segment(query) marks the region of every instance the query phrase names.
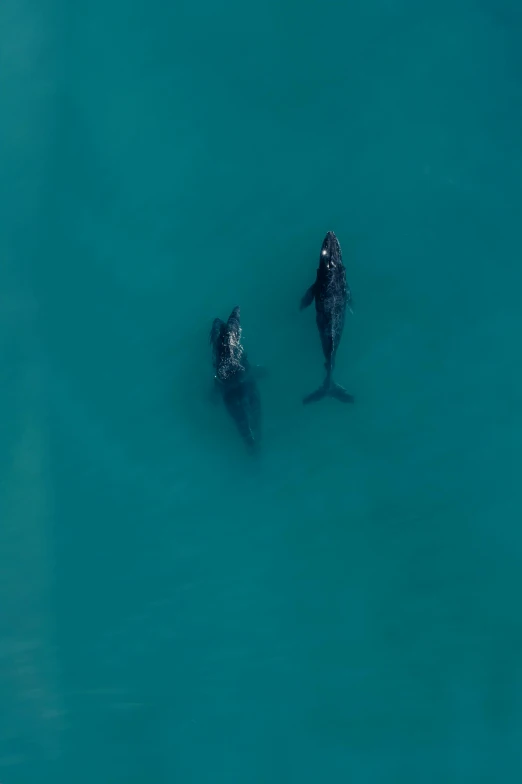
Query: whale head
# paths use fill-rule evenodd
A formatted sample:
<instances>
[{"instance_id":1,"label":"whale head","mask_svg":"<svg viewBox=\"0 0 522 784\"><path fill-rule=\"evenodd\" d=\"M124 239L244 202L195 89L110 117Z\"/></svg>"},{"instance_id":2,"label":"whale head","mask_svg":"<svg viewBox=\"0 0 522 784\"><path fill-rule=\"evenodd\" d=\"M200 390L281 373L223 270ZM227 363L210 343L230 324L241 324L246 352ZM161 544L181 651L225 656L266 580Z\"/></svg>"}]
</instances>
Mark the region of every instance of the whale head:
<instances>
[{"instance_id":1,"label":"whale head","mask_svg":"<svg viewBox=\"0 0 522 784\"><path fill-rule=\"evenodd\" d=\"M323 241L320 254L320 266L322 266L329 270L334 269L342 264L342 256L340 244L334 232L329 231L326 235Z\"/></svg>"}]
</instances>

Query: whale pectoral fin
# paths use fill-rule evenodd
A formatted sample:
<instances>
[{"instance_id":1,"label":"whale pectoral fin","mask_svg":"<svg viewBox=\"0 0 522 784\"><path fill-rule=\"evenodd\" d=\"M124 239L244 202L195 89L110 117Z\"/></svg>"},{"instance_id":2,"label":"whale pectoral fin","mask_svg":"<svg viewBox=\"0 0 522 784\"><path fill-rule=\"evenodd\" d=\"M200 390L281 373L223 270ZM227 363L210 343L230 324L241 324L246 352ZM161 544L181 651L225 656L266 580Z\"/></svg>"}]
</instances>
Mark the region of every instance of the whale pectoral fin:
<instances>
[{"instance_id":1,"label":"whale pectoral fin","mask_svg":"<svg viewBox=\"0 0 522 784\"><path fill-rule=\"evenodd\" d=\"M315 288L316 284L315 283L308 289L303 297L302 297L300 305L300 311L310 306L314 300L315 294Z\"/></svg>"}]
</instances>

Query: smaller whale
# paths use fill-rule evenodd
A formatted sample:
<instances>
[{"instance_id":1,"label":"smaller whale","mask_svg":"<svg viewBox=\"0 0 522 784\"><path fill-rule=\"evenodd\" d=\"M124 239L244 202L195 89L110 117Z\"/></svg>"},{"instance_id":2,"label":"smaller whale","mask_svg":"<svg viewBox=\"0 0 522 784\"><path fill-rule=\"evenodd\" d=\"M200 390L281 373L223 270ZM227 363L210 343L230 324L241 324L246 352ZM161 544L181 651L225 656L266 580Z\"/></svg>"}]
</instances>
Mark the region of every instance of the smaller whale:
<instances>
[{"instance_id":1,"label":"smaller whale","mask_svg":"<svg viewBox=\"0 0 522 784\"><path fill-rule=\"evenodd\" d=\"M318 401L327 396L333 397L343 402L354 402L353 396L343 387L335 382L332 377L337 352L343 333L347 306L351 309L352 300L351 292L346 280L346 273L342 258L341 248L338 240L334 233L329 231L322 244L315 282L310 287L302 298L300 308L302 310L308 307L315 299L316 315L316 322L320 337L325 360L326 378L321 388L303 398L305 404Z\"/></svg>"},{"instance_id":2,"label":"smaller whale","mask_svg":"<svg viewBox=\"0 0 522 784\"><path fill-rule=\"evenodd\" d=\"M258 449L261 438L262 410L257 380L265 375L264 370L259 366L251 366L241 340L240 307L236 306L232 311L226 323L218 318L214 319L210 333L209 340L212 350L212 362L215 373L214 379L215 389L220 395L228 412L235 424L249 451L254 452Z\"/></svg>"}]
</instances>

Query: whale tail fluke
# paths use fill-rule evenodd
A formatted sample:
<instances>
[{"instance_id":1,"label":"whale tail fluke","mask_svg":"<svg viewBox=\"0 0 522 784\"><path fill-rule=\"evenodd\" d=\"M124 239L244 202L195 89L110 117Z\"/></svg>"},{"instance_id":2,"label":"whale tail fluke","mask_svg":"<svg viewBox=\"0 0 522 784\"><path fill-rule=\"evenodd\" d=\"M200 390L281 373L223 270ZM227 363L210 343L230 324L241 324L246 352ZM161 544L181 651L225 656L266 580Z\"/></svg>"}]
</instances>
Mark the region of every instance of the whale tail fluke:
<instances>
[{"instance_id":1,"label":"whale tail fluke","mask_svg":"<svg viewBox=\"0 0 522 784\"><path fill-rule=\"evenodd\" d=\"M354 403L354 397L343 387L327 378L324 384L320 388L308 395L303 399L303 403L307 404L318 401L328 396L335 398L341 402L350 403Z\"/></svg>"},{"instance_id":2,"label":"whale tail fluke","mask_svg":"<svg viewBox=\"0 0 522 784\"><path fill-rule=\"evenodd\" d=\"M354 403L354 398L344 387L339 384L332 382L328 390L329 396L333 397L342 402L350 403Z\"/></svg>"}]
</instances>

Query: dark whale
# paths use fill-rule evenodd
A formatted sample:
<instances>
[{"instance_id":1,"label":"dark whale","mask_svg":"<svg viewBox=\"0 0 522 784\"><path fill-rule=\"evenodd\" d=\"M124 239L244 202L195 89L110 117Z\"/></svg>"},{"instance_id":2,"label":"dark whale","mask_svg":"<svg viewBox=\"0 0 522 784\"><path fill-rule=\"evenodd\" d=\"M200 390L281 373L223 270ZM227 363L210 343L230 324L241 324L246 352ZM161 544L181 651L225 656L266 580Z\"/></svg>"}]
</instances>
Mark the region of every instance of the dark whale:
<instances>
[{"instance_id":1,"label":"dark whale","mask_svg":"<svg viewBox=\"0 0 522 784\"><path fill-rule=\"evenodd\" d=\"M257 379L265 375L259 366L251 366L241 341L240 308L235 306L226 323L218 318L214 319L209 338L212 349L212 360L215 373L214 380L215 390L220 393L229 414L234 421L240 434L250 451L258 451L261 435L261 405Z\"/></svg>"},{"instance_id":2,"label":"dark whale","mask_svg":"<svg viewBox=\"0 0 522 784\"><path fill-rule=\"evenodd\" d=\"M326 379L320 388L303 399L304 404L320 400L326 396L334 397L343 402L354 402L354 398L341 386L333 381L332 377L336 355L344 329L346 307L351 307L352 300L350 290L346 280L346 274L342 259L341 247L337 238L333 232L328 232L323 242L315 282L307 291L301 301L300 310L307 308L315 299L316 320L325 359Z\"/></svg>"}]
</instances>

